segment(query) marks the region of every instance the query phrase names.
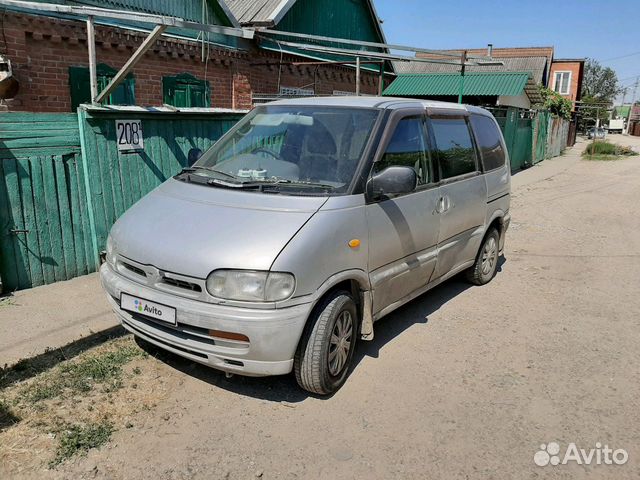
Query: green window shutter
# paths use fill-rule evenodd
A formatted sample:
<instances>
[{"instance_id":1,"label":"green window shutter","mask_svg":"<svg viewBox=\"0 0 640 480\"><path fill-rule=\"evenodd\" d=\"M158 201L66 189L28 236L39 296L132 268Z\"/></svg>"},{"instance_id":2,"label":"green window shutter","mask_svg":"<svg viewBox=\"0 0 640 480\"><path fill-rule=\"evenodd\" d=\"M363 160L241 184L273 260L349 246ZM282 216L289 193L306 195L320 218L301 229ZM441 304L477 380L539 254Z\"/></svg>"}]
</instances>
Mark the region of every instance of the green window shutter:
<instances>
[{"instance_id":1,"label":"green window shutter","mask_svg":"<svg viewBox=\"0 0 640 480\"><path fill-rule=\"evenodd\" d=\"M184 73L176 76L168 76L163 78L163 103L177 107L210 107L210 89L208 81L200 80L190 74Z\"/></svg>"},{"instance_id":2,"label":"green window shutter","mask_svg":"<svg viewBox=\"0 0 640 480\"><path fill-rule=\"evenodd\" d=\"M90 88L89 67L69 67L69 68L69 81L72 111L76 111L77 107L81 104L90 102ZM135 79L131 73L125 79L103 103L109 105L135 105ZM98 91L102 91L116 74L116 70L105 64L99 64L97 67L97 81Z\"/></svg>"},{"instance_id":3,"label":"green window shutter","mask_svg":"<svg viewBox=\"0 0 640 480\"><path fill-rule=\"evenodd\" d=\"M186 89L182 86L177 86L174 95L174 106L179 107L189 107L190 105L188 101L188 93Z\"/></svg>"},{"instance_id":4,"label":"green window shutter","mask_svg":"<svg viewBox=\"0 0 640 480\"><path fill-rule=\"evenodd\" d=\"M166 76L168 77L163 77L162 81L163 89L163 104L171 105L175 106L174 101L176 82L176 77L172 76Z\"/></svg>"},{"instance_id":5,"label":"green window shutter","mask_svg":"<svg viewBox=\"0 0 640 480\"><path fill-rule=\"evenodd\" d=\"M209 82L203 81L196 85L191 85L190 91L191 107L210 107L209 88Z\"/></svg>"}]
</instances>

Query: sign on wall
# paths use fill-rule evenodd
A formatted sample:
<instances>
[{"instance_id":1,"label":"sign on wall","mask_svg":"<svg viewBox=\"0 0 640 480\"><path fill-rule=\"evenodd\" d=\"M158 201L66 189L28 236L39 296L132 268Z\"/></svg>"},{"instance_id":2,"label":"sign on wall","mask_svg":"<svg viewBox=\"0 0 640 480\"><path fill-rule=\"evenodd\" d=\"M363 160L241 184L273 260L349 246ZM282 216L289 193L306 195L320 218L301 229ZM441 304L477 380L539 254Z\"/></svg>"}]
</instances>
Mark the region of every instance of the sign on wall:
<instances>
[{"instance_id":1,"label":"sign on wall","mask_svg":"<svg viewBox=\"0 0 640 480\"><path fill-rule=\"evenodd\" d=\"M141 150L144 148L142 124L140 120L116 120L116 140L118 151L123 152L127 152Z\"/></svg>"}]
</instances>

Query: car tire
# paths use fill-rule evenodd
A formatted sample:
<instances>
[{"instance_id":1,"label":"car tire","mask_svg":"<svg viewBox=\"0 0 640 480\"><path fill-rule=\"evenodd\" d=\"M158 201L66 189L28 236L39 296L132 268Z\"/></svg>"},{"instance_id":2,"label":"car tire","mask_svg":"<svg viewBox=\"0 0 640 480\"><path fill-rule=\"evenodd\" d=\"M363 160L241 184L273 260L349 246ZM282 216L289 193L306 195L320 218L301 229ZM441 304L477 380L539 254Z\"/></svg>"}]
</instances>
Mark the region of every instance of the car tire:
<instances>
[{"instance_id":1,"label":"car tire","mask_svg":"<svg viewBox=\"0 0 640 480\"><path fill-rule=\"evenodd\" d=\"M309 392L321 395L327 395L335 392L343 385L347 378L360 329L358 310L352 296L347 291L337 291L330 294L317 305L308 322L294 357L294 368L296 380L301 387Z\"/></svg>"},{"instance_id":2,"label":"car tire","mask_svg":"<svg viewBox=\"0 0 640 480\"><path fill-rule=\"evenodd\" d=\"M499 245L500 237L498 232L495 228L491 228L487 233L481 245L475 261L474 265L466 271L467 280L474 285L484 285L491 281L496 274L497 270L499 255Z\"/></svg>"}]
</instances>

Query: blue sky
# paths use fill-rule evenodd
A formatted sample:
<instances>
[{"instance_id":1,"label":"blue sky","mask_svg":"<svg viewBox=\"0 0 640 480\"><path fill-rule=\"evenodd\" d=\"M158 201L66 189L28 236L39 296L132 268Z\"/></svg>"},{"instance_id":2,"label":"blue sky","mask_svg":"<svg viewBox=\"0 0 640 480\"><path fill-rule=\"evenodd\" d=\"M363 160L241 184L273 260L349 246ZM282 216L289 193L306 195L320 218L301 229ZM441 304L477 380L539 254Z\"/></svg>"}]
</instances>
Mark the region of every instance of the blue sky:
<instances>
[{"instance_id":1,"label":"blue sky","mask_svg":"<svg viewBox=\"0 0 640 480\"><path fill-rule=\"evenodd\" d=\"M388 42L435 49L456 48L481 48L492 42L497 47L542 46L555 46L555 58L595 58L616 71L623 86L631 86L627 99L629 101L635 77L640 76L640 0L553 0L453 0L445 1L423 0L374 0L378 14L384 21L383 26ZM633 53L637 54L617 59L613 58ZM635 98L640 99L640 86Z\"/></svg>"}]
</instances>

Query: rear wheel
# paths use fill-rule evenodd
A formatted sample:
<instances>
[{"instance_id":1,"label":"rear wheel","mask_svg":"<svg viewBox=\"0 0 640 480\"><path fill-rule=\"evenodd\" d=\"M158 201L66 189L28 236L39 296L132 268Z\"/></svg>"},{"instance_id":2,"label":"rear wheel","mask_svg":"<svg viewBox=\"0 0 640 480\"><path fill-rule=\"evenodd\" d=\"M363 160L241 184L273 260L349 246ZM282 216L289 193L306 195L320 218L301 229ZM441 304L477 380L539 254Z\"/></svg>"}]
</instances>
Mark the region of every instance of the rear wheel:
<instances>
[{"instance_id":1,"label":"rear wheel","mask_svg":"<svg viewBox=\"0 0 640 480\"><path fill-rule=\"evenodd\" d=\"M466 274L468 281L476 285L483 285L492 280L496 273L499 255L499 232L493 227L487 234L484 239L477 256L474 265L467 270Z\"/></svg>"},{"instance_id":2,"label":"rear wheel","mask_svg":"<svg viewBox=\"0 0 640 480\"><path fill-rule=\"evenodd\" d=\"M344 291L338 291L331 294L318 305L311 317L298 347L294 360L294 369L297 382L303 389L316 394L326 395L335 392L343 385L347 378L356 342L359 332L359 321L356 305L351 295Z\"/></svg>"}]
</instances>

